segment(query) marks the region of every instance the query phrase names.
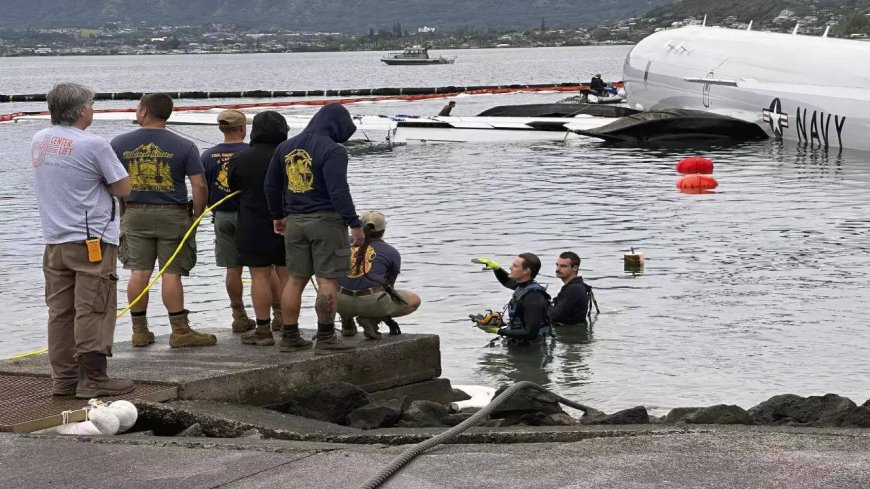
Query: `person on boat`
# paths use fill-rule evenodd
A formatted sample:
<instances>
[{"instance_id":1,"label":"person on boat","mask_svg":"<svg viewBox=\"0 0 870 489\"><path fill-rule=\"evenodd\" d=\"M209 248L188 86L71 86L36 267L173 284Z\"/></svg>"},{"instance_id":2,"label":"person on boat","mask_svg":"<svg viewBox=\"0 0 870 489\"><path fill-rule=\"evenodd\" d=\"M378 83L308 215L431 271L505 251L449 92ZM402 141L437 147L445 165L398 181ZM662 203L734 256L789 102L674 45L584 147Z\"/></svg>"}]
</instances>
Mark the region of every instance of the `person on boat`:
<instances>
[{"instance_id":1,"label":"person on boat","mask_svg":"<svg viewBox=\"0 0 870 489\"><path fill-rule=\"evenodd\" d=\"M585 325L589 304L588 287L579 274L579 268L581 261L580 257L574 252L567 251L560 254L556 262L555 275L563 281L563 286L548 310L548 316L553 326L562 326Z\"/></svg>"},{"instance_id":2,"label":"person on boat","mask_svg":"<svg viewBox=\"0 0 870 489\"><path fill-rule=\"evenodd\" d=\"M607 85L603 80L600 73L596 73L592 78L590 82L590 90L595 94L601 96L606 96L608 93L606 89Z\"/></svg>"},{"instance_id":3,"label":"person on boat","mask_svg":"<svg viewBox=\"0 0 870 489\"><path fill-rule=\"evenodd\" d=\"M127 299L132 302L147 288L157 260L161 269L166 266L166 271L162 276L161 297L168 314L171 327L169 345L173 348L210 346L216 344L216 335L197 332L190 327L187 308L185 310L182 277L188 275L197 262L197 254L194 231L191 227L193 220L204 212L207 203L208 191L199 150L193 142L165 129L173 110L173 100L168 94L154 93L142 97L137 108L136 119L141 128L114 138L110 144L130 175L133 191L122 203L121 234L119 257L125 268L131 271L127 289ZM132 343L134 347L144 347L154 343L154 335L148 329L147 317L148 295L146 294L130 309L133 326ZM190 183L193 195L189 205L185 176ZM188 240L181 244L189 229L191 234ZM166 265L178 248L178 252L172 262Z\"/></svg>"},{"instance_id":4,"label":"person on boat","mask_svg":"<svg viewBox=\"0 0 870 489\"><path fill-rule=\"evenodd\" d=\"M32 140L32 160L34 185L44 239L43 270L45 281L45 301L48 308L48 358L52 372L52 395L85 398L120 395L134 390L133 381L109 378L106 373L107 357L111 355L116 319L119 222L115 215L115 197L124 198L131 192L130 177L106 140L85 132L93 120L94 90L74 83L58 83L46 95L52 125L36 133Z\"/></svg>"},{"instance_id":5,"label":"person on boat","mask_svg":"<svg viewBox=\"0 0 870 489\"><path fill-rule=\"evenodd\" d=\"M381 334L378 330L378 325L382 320L390 324L390 319L411 314L421 305L421 298L416 294L408 290L395 290L394 286L401 269L401 256L397 250L383 240L386 227L386 218L380 211L367 211L360 216L365 239L362 245L353 248L351 254L351 270L347 275L339 280L338 311L342 318L342 336L353 336L358 333L353 319L363 328L364 337L371 339L381 339ZM399 334L398 327L390 327L390 334Z\"/></svg>"},{"instance_id":6,"label":"person on boat","mask_svg":"<svg viewBox=\"0 0 870 489\"><path fill-rule=\"evenodd\" d=\"M455 101L451 100L444 106L438 114L438 116L450 116L451 111L455 107L456 103Z\"/></svg>"},{"instance_id":7,"label":"person on boat","mask_svg":"<svg viewBox=\"0 0 870 489\"><path fill-rule=\"evenodd\" d=\"M348 140L356 129L348 110L340 104L333 103L324 106L316 113L302 133L280 144L273 155L268 168L264 185L267 201L275 232L284 235L289 278L283 292L281 304L284 323L279 347L283 351L295 351L310 348L312 343L300 335L298 321L303 290L313 275L317 280L317 296L315 302L318 332L316 338L315 353L329 353L353 349L352 345L342 344L335 333L334 325L339 289L338 280L346 275L350 268L348 234L349 227L355 247L364 242L362 223L357 214L347 181L348 158L346 149L340 144Z\"/></svg>"},{"instance_id":8,"label":"person on boat","mask_svg":"<svg viewBox=\"0 0 870 489\"><path fill-rule=\"evenodd\" d=\"M243 300L242 267L239 262L235 241L239 203L239 195L226 200L213 210L213 216L215 239L215 261L217 266L225 269L225 288L230 301L233 319L231 328L234 333L241 333L253 329L256 323L248 317ZM218 128L223 135L223 142L205 151L201 156L209 191L208 206L211 207L231 193L227 180L229 159L235 154L249 147L244 141L247 134L247 116L238 110L224 110L217 115Z\"/></svg>"},{"instance_id":9,"label":"person on boat","mask_svg":"<svg viewBox=\"0 0 870 489\"><path fill-rule=\"evenodd\" d=\"M264 111L254 116L251 130L250 147L235 154L229 161L227 181L230 191L240 191L238 217L234 235L234 247L238 254L238 264L249 268L252 282L251 291L256 321L255 329L241 334L241 343L262 346L274 345L273 330L280 330L283 321L280 312L280 301L281 289L287 283L286 260L283 237L275 233L264 190L265 177L272 155L279 144L286 140L289 129L285 117L276 111ZM273 320L270 327L270 304L273 312Z\"/></svg>"},{"instance_id":10,"label":"person on boat","mask_svg":"<svg viewBox=\"0 0 870 489\"><path fill-rule=\"evenodd\" d=\"M499 263L487 258L479 258L474 261L483 264L485 269L494 271L496 277L502 285L514 291L511 299L507 306L508 318L507 326L499 329L496 334L506 337L519 343L539 343L550 334L550 320L547 313L550 303L550 297L545 288L534 280L541 268L541 261L534 253L522 253L514 258L508 272L502 269Z\"/></svg>"}]
</instances>

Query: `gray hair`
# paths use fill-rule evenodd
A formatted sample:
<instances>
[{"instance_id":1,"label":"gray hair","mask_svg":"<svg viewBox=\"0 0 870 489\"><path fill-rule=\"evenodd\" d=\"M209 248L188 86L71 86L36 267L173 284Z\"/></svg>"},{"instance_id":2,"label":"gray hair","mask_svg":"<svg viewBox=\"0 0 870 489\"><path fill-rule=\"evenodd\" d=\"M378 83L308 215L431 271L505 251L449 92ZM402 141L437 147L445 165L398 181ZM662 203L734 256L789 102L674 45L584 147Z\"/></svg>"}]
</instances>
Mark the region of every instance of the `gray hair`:
<instances>
[{"instance_id":1,"label":"gray hair","mask_svg":"<svg viewBox=\"0 0 870 489\"><path fill-rule=\"evenodd\" d=\"M51 115L51 121L53 125L72 126L78 120L86 106L92 103L96 93L91 89L83 85L75 83L58 83L49 91L46 97L49 111Z\"/></svg>"}]
</instances>

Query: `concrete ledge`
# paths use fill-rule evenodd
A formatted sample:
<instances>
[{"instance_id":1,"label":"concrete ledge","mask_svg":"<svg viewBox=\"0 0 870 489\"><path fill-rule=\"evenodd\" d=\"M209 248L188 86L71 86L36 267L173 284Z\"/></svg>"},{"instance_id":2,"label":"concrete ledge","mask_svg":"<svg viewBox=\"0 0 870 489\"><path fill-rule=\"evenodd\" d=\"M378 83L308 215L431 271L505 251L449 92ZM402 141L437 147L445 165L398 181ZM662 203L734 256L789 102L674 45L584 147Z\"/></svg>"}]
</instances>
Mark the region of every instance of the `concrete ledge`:
<instances>
[{"instance_id":1,"label":"concrete ledge","mask_svg":"<svg viewBox=\"0 0 870 489\"><path fill-rule=\"evenodd\" d=\"M260 347L240 344L239 336L223 329L210 331L218 335L218 344L212 347L172 349L168 347L168 335L157 337L157 343L146 348L133 348L129 342L115 343L113 357L109 362L110 375L139 381L178 385L180 398L222 401L261 406L281 402L288 393L301 386L323 383L344 382L354 384L369 392L382 390L437 378L441 373L439 338L434 335L410 335L386 336L378 341L365 340L362 336L343 338L343 342L356 345L358 349L343 353L327 355L314 355L312 350L284 354L276 347ZM0 363L0 372L39 376L50 373L47 356L42 355ZM307 338L314 331L302 331Z\"/></svg>"},{"instance_id":2,"label":"concrete ledge","mask_svg":"<svg viewBox=\"0 0 870 489\"><path fill-rule=\"evenodd\" d=\"M418 400L427 400L444 404L447 404L454 401L455 396L449 379L438 378L392 388L370 392L375 401L394 399L405 397L407 402Z\"/></svg>"}]
</instances>

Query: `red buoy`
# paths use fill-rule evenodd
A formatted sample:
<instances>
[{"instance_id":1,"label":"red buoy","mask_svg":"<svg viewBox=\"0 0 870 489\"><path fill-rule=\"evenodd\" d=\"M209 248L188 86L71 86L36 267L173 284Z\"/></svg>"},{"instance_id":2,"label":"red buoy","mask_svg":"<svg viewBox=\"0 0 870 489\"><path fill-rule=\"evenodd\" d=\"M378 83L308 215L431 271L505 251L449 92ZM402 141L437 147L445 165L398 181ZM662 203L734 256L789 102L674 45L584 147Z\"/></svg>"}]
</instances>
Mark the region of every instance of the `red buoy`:
<instances>
[{"instance_id":1,"label":"red buoy","mask_svg":"<svg viewBox=\"0 0 870 489\"><path fill-rule=\"evenodd\" d=\"M710 159L703 157L687 157L679 161L676 166L676 171L681 174L713 174L713 163Z\"/></svg>"},{"instance_id":2,"label":"red buoy","mask_svg":"<svg viewBox=\"0 0 870 489\"><path fill-rule=\"evenodd\" d=\"M718 183L714 177L706 175L696 174L681 177L677 182L676 187L681 190L707 190L717 188Z\"/></svg>"}]
</instances>

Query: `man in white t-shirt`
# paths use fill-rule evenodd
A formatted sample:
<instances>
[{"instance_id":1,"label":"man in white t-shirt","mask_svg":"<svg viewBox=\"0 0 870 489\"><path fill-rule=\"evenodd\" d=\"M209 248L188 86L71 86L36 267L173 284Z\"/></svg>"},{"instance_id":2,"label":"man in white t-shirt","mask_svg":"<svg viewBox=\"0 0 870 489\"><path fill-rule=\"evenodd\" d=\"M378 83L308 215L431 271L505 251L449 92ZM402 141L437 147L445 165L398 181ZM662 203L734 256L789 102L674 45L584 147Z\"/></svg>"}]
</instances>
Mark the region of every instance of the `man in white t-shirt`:
<instances>
[{"instance_id":1,"label":"man in white t-shirt","mask_svg":"<svg viewBox=\"0 0 870 489\"><path fill-rule=\"evenodd\" d=\"M49 309L48 328L48 351L53 373L53 395L87 398L125 394L135 389L132 381L109 378L106 373L107 357L111 355L117 308L117 258L119 238L119 223L114 196L125 197L131 193L131 184L127 172L106 140L84 132L92 124L94 91L76 83L59 83L46 95L52 126L35 133L32 142L32 157L34 184L46 247L44 252L45 300Z\"/></svg>"}]
</instances>

